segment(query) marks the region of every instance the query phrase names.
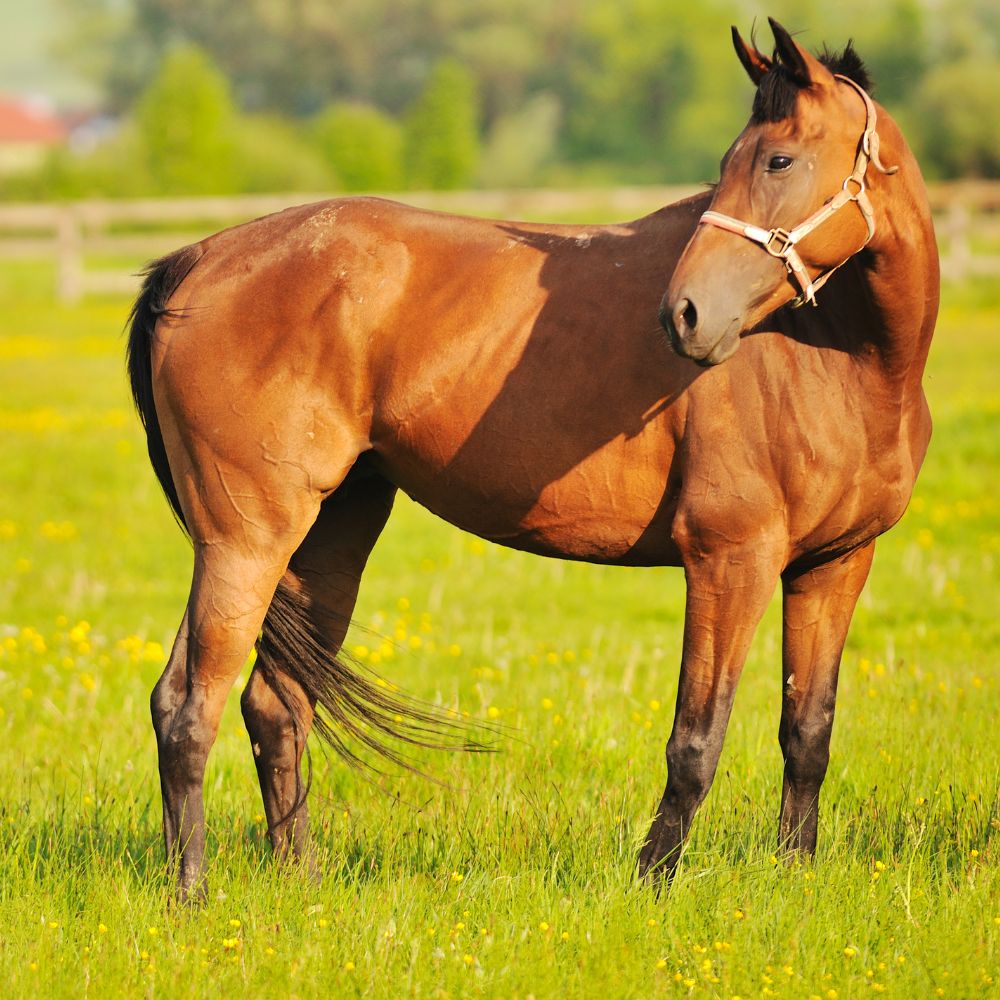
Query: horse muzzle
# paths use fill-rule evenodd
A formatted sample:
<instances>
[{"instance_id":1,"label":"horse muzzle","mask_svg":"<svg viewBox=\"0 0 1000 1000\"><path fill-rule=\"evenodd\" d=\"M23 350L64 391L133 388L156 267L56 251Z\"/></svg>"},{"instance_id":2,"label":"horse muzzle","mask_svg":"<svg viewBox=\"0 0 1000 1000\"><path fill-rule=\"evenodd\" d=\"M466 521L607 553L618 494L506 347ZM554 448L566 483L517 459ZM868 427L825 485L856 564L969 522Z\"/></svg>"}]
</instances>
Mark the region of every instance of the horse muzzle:
<instances>
[{"instance_id":1,"label":"horse muzzle","mask_svg":"<svg viewBox=\"0 0 1000 1000\"><path fill-rule=\"evenodd\" d=\"M720 332L716 325L705 324L695 302L682 293L673 298L669 293L662 301L659 312L660 322L669 337L673 350L680 356L691 360L704 367L714 366L728 359L739 347L739 325L734 321Z\"/></svg>"}]
</instances>

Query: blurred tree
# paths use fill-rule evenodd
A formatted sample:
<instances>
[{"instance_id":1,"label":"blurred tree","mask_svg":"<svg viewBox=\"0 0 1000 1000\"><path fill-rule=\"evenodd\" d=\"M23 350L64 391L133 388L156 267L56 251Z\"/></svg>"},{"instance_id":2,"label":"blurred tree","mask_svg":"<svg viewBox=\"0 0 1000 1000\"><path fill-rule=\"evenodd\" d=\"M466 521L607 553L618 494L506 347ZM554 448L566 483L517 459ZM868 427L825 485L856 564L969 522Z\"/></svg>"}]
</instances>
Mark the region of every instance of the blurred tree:
<instances>
[{"instance_id":1,"label":"blurred tree","mask_svg":"<svg viewBox=\"0 0 1000 1000\"><path fill-rule=\"evenodd\" d=\"M402 129L397 123L373 106L354 102L338 102L328 106L314 119L311 129L314 140L323 157L335 173L344 189L350 191L380 190L395 191L403 187L403 166L402 162L403 140Z\"/></svg>"},{"instance_id":2,"label":"blurred tree","mask_svg":"<svg viewBox=\"0 0 1000 1000\"><path fill-rule=\"evenodd\" d=\"M436 64L428 79L424 89L406 115L404 156L408 185L416 188L447 189L458 188L470 181L475 170L478 156L476 84L473 75L454 59L445 59Z\"/></svg>"},{"instance_id":3,"label":"blurred tree","mask_svg":"<svg viewBox=\"0 0 1000 1000\"><path fill-rule=\"evenodd\" d=\"M540 93L529 99L520 109L500 116L495 122L488 135L482 152L478 180L485 187L501 188L522 186L538 183L542 168L553 160L555 154L561 111L558 99L552 93Z\"/></svg>"},{"instance_id":4,"label":"blurred tree","mask_svg":"<svg viewBox=\"0 0 1000 1000\"><path fill-rule=\"evenodd\" d=\"M931 176L1000 177L1000 59L967 58L954 63L937 65L925 79L917 95L917 101L923 112L914 124L918 130L917 143L922 163Z\"/></svg>"},{"instance_id":5,"label":"blurred tree","mask_svg":"<svg viewBox=\"0 0 1000 1000\"><path fill-rule=\"evenodd\" d=\"M710 4L695 8L681 0L590 0L570 72L582 99L576 100L568 113L568 149L574 159L604 159L645 168L641 180L710 180L717 175L717 162L747 116L750 89L728 42L730 11Z\"/></svg>"},{"instance_id":6,"label":"blurred tree","mask_svg":"<svg viewBox=\"0 0 1000 1000\"><path fill-rule=\"evenodd\" d=\"M866 22L873 37L859 39L860 50L871 71L879 101L890 108L903 107L912 99L914 92L926 70L928 61L928 45L926 19L919 0L893 0L876 8Z\"/></svg>"},{"instance_id":7,"label":"blurred tree","mask_svg":"<svg viewBox=\"0 0 1000 1000\"><path fill-rule=\"evenodd\" d=\"M256 193L302 191L317 193L341 188L338 176L330 167L300 126L293 122L273 115L241 116L234 132L235 165L231 191L243 193Z\"/></svg>"},{"instance_id":8,"label":"blurred tree","mask_svg":"<svg viewBox=\"0 0 1000 1000\"><path fill-rule=\"evenodd\" d=\"M156 189L162 194L206 194L233 190L236 165L236 110L231 98L227 80L204 52L189 45L168 52L157 75L137 102L135 120L140 142Z\"/></svg>"},{"instance_id":9,"label":"blurred tree","mask_svg":"<svg viewBox=\"0 0 1000 1000\"><path fill-rule=\"evenodd\" d=\"M95 82L104 93L106 110L114 114L125 112L154 75L162 56L162 45L148 38L138 27L133 0L51 0L58 15L51 43L52 52L83 76Z\"/></svg>"},{"instance_id":10,"label":"blurred tree","mask_svg":"<svg viewBox=\"0 0 1000 1000\"><path fill-rule=\"evenodd\" d=\"M111 197L138 197L150 194L154 190L152 178L148 174L146 158L143 154L134 128L125 127L111 140L100 145L88 155L81 157L64 148L53 151L40 171L16 179L16 184L8 182L4 184L4 197L19 199L77 199Z\"/></svg>"},{"instance_id":11,"label":"blurred tree","mask_svg":"<svg viewBox=\"0 0 1000 1000\"><path fill-rule=\"evenodd\" d=\"M211 54L231 82L238 103L245 109L270 109L297 116L312 115L332 100L347 99L372 103L397 117L407 108L437 62L450 56L475 69L485 124L520 105L530 91L544 89L572 30L572 11L590 0L340 0L334 4L309 0L244 0L236 6L228 0L55 0L63 6L59 46L69 56L84 40L87 56L72 58L113 93L116 106L126 106L151 78L164 52L179 44L195 44Z\"/></svg>"},{"instance_id":12,"label":"blurred tree","mask_svg":"<svg viewBox=\"0 0 1000 1000\"><path fill-rule=\"evenodd\" d=\"M934 57L935 63L953 62L965 58L991 59L1000 57L1000 7L995 0L941 0L929 7L933 25Z\"/></svg>"},{"instance_id":13,"label":"blurred tree","mask_svg":"<svg viewBox=\"0 0 1000 1000\"><path fill-rule=\"evenodd\" d=\"M236 103L245 111L267 110L303 120L344 101L369 106L399 120L411 110L404 153L418 171L415 98L425 101L438 66L449 63L463 65L474 82L473 120L491 149L478 176L529 181L528 160L560 162L582 174L614 181L709 179L715 175L717 161L747 115L751 91L728 44L728 25L738 23L746 36L758 12L755 0L709 0L697 6L680 0L312 0L106 0L54 0L63 6L59 44L66 57L104 82L112 109L127 109L158 72L165 54L192 43L203 48L226 76ZM972 58L988 61L1000 57L1000 4L995 0L847 0L770 0L769 10L807 46L841 48L852 35L875 76L877 96L907 122L922 118L920 81L935 67ZM559 113L554 151L526 151L519 166L514 135L520 126L534 142L546 146L545 96L554 96ZM389 129L372 124L372 142L388 143ZM345 175L364 168L339 165L349 187L363 183ZM342 138L343 156L359 160L361 143L348 157L349 142ZM766 24L757 34L761 47L771 46Z\"/></svg>"},{"instance_id":14,"label":"blurred tree","mask_svg":"<svg viewBox=\"0 0 1000 1000\"><path fill-rule=\"evenodd\" d=\"M912 101L913 93L928 66L930 29L927 0L887 0L875 6L868 0L842 0L836 5L823 5L813 2L804 10L796 0L772 0L771 13L789 29L798 32L796 39L814 51L820 51L827 46L833 51L840 51L851 38L874 79L874 90L879 101L895 111ZM766 28L762 33L770 42L770 33Z\"/></svg>"}]
</instances>

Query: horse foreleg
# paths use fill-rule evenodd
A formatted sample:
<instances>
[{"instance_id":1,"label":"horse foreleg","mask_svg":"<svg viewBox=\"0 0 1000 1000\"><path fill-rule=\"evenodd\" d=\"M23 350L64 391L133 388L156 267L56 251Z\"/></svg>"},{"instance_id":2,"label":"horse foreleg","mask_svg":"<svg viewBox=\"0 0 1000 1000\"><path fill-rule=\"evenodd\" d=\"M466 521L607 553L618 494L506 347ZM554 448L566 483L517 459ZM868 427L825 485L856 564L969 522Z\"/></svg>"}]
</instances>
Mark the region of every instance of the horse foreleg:
<instances>
[{"instance_id":1,"label":"horse foreleg","mask_svg":"<svg viewBox=\"0 0 1000 1000\"><path fill-rule=\"evenodd\" d=\"M812 854L816 846L819 792L827 770L841 655L856 602L869 573L874 550L874 541L839 559L795 575L787 572L783 578L783 701L778 740L785 760L778 843L786 849Z\"/></svg>"},{"instance_id":2,"label":"horse foreleg","mask_svg":"<svg viewBox=\"0 0 1000 1000\"><path fill-rule=\"evenodd\" d=\"M781 569L777 562L782 547L762 542L752 550L731 550L711 558L693 559L686 565L687 595L682 659L674 723L666 750L668 776L665 791L639 859L640 874L669 880L675 869L695 812L705 797L715 776L737 684L753 634L772 594Z\"/></svg>"}]
</instances>

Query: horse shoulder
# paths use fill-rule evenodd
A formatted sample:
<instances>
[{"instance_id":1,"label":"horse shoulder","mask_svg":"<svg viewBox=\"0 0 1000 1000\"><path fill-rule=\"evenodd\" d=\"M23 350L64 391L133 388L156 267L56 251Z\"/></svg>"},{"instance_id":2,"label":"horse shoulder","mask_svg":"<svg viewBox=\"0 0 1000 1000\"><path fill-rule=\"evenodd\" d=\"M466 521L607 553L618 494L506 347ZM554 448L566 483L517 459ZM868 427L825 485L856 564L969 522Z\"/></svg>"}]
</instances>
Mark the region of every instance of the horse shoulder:
<instances>
[{"instance_id":1,"label":"horse shoulder","mask_svg":"<svg viewBox=\"0 0 1000 1000\"><path fill-rule=\"evenodd\" d=\"M701 558L720 551L757 547L763 539L780 538L787 547L789 560L861 544L886 531L901 517L910 498L929 435L929 418L925 402L901 401L892 388L844 354L795 345L777 335L750 338L728 365L705 372L692 388L682 447L683 485L671 533L687 558Z\"/></svg>"}]
</instances>

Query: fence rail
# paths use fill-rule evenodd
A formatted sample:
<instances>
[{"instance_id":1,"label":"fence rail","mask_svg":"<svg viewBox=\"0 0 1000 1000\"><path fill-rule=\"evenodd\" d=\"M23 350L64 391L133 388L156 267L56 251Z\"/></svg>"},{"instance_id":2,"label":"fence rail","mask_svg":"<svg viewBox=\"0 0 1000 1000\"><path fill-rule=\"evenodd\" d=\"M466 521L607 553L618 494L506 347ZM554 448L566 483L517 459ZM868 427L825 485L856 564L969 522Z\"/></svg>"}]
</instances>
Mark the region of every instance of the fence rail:
<instances>
[{"instance_id":1,"label":"fence rail","mask_svg":"<svg viewBox=\"0 0 1000 1000\"><path fill-rule=\"evenodd\" d=\"M328 196L297 193L280 195L89 201L57 204L0 204L0 258L43 258L55 262L57 295L64 301L75 301L85 294L134 293L139 284L134 272L141 261L197 240L223 227ZM687 187L632 187L601 190L531 190L407 193L392 197L426 208L493 217L572 220L634 218L702 189ZM940 248L943 277L951 281L973 276L1000 276L1000 181L942 183L930 186L929 193Z\"/></svg>"}]
</instances>

